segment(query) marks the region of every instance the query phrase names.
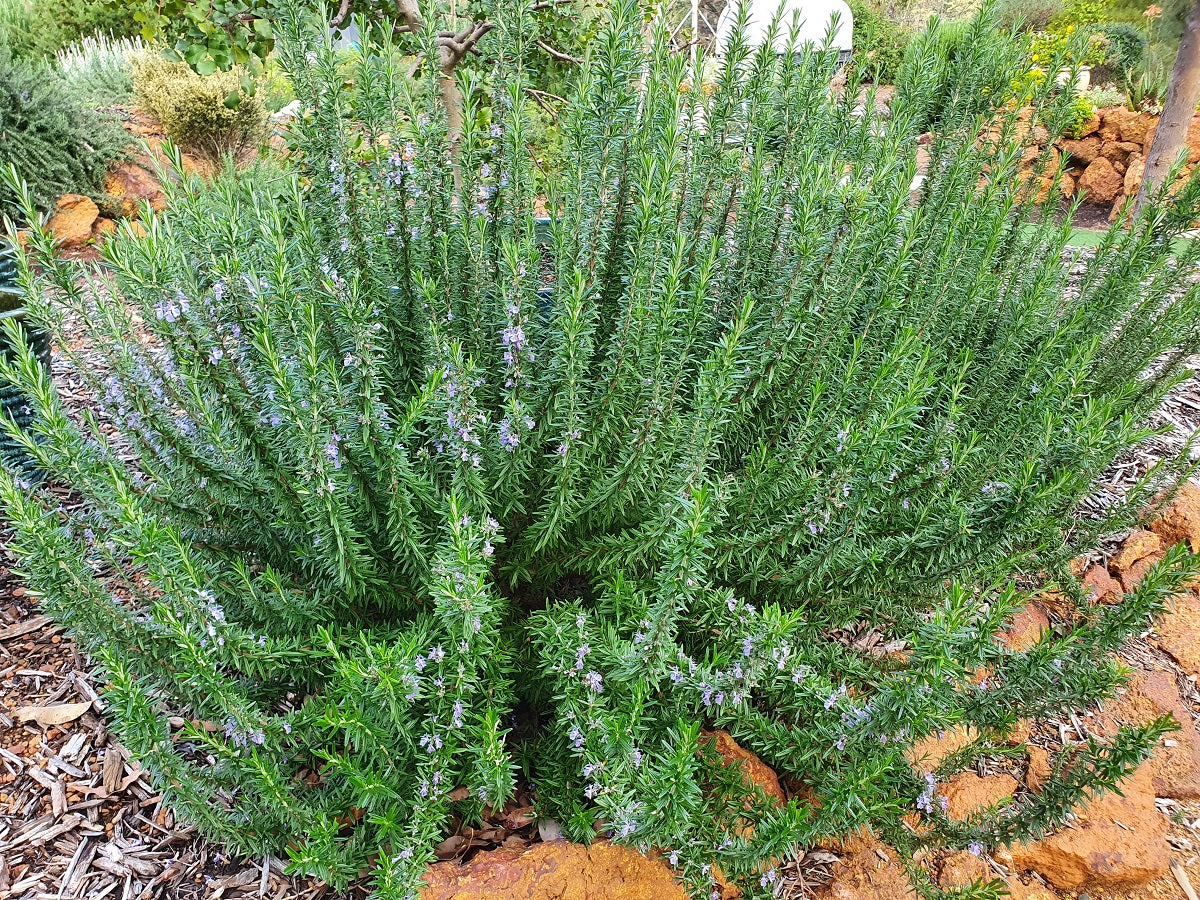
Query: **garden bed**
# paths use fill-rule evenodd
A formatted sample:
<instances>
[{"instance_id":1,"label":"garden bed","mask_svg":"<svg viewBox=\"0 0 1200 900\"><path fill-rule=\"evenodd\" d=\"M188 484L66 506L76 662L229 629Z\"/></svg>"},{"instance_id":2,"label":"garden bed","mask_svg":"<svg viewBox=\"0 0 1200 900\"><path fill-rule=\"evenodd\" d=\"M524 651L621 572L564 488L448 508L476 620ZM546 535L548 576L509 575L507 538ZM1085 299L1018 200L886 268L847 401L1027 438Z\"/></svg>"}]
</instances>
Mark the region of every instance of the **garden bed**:
<instances>
[{"instance_id":1,"label":"garden bed","mask_svg":"<svg viewBox=\"0 0 1200 900\"><path fill-rule=\"evenodd\" d=\"M109 735L91 664L53 622L42 616L6 564L0 568L0 671L5 675L0 704L0 899L23 900L69 897L155 898L206 898L266 897L314 900L330 892L323 882L285 876L280 859L232 860L173 817L141 768ZM499 814L493 830L458 829L438 850L444 866L468 859L467 868L440 870L431 897L505 896L496 885L551 885L545 857L560 853L557 849L524 856L522 852L555 834L536 827L518 798ZM780 897L829 896L844 898L909 895L909 884L891 849L871 842L854 841L838 847L816 848L781 869ZM1176 426L1173 434L1155 438L1113 467L1085 508L1099 509L1116 499L1157 460L1171 454L1200 423L1200 377L1194 377L1171 393L1154 423ZM1165 648L1187 646L1191 627L1191 604L1184 604L1160 629L1127 647L1124 661L1169 695L1172 683L1180 690L1174 706L1200 720L1200 693L1196 689L1196 667L1189 673ZM1200 884L1195 827L1200 821L1200 767L1186 768L1178 776L1189 799L1162 798L1152 816L1129 832L1129 843L1148 839L1160 862L1168 853ZM971 784L952 782L946 789L969 804L971 792L1016 784L1021 791L1036 783L1037 751L994 769L981 767ZM946 887L965 877L1008 875L1029 862L1002 855L986 862L959 854L924 861L931 875ZM1102 732L1098 710L1079 710L1066 721L1039 724L1028 740L1033 747L1060 746ZM76 415L91 402L79 377L62 356L54 356L53 373L61 396ZM1178 896L1177 875L1167 874L1131 895L1145 898ZM1015 897L1063 897L1035 879L1029 884L1009 878ZM1106 563L1113 560L1116 544L1099 548L1091 558ZM534 862L540 867L536 878L522 868ZM1134 832L1148 823L1154 826L1149 837ZM612 884L596 895L616 896ZM866 634L846 636L847 640L869 641ZM1189 741L1195 733L1192 723L1184 722ZM580 861L564 860L564 867L578 869ZM86 345L74 344L88 358ZM365 896L361 886L350 893Z\"/></svg>"}]
</instances>

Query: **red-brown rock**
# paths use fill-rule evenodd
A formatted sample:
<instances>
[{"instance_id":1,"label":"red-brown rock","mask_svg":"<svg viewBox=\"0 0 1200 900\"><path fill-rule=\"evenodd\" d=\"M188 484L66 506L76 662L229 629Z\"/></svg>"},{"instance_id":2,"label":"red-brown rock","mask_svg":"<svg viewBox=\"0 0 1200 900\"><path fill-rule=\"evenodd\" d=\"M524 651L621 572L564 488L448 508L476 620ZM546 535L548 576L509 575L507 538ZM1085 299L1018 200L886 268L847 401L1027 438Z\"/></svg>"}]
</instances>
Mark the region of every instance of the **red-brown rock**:
<instances>
[{"instance_id":1,"label":"red-brown rock","mask_svg":"<svg viewBox=\"0 0 1200 900\"><path fill-rule=\"evenodd\" d=\"M1121 140L1141 145L1145 144L1148 131L1158 123L1158 117L1143 113L1139 113L1121 122L1119 130Z\"/></svg>"},{"instance_id":2,"label":"red-brown rock","mask_svg":"<svg viewBox=\"0 0 1200 900\"><path fill-rule=\"evenodd\" d=\"M1059 895L1046 887L1035 879L1031 879L1027 882L1013 876L1004 880L1009 893L1010 900L1060 900Z\"/></svg>"},{"instance_id":3,"label":"red-brown rock","mask_svg":"<svg viewBox=\"0 0 1200 900\"><path fill-rule=\"evenodd\" d=\"M55 210L48 223L48 227L58 241L65 245L71 246L86 243L91 237L93 224L99 216L99 210L96 204L86 196L74 194L67 194L58 199Z\"/></svg>"},{"instance_id":4,"label":"red-brown rock","mask_svg":"<svg viewBox=\"0 0 1200 900\"><path fill-rule=\"evenodd\" d=\"M1031 744L1026 747L1028 758L1028 764L1025 776L1025 785L1032 792L1039 793L1052 773L1049 751L1042 746Z\"/></svg>"},{"instance_id":5,"label":"red-brown rock","mask_svg":"<svg viewBox=\"0 0 1200 900\"><path fill-rule=\"evenodd\" d=\"M1042 634L1050 628L1050 621L1044 610L1034 602L1014 613L1010 627L1000 634L1000 638L1010 652L1022 652L1035 645L1041 638Z\"/></svg>"},{"instance_id":6,"label":"red-brown rock","mask_svg":"<svg viewBox=\"0 0 1200 900\"><path fill-rule=\"evenodd\" d=\"M1156 623L1153 641L1158 648L1169 654L1188 675L1200 676L1200 599L1193 593L1184 593L1173 598L1169 611ZM1189 717L1184 721L1185 725L1191 721Z\"/></svg>"},{"instance_id":7,"label":"red-brown rock","mask_svg":"<svg viewBox=\"0 0 1200 900\"><path fill-rule=\"evenodd\" d=\"M786 797L775 772L752 752L741 747L728 732L717 730L702 737L701 740L715 740L715 748L728 765L736 764L742 768L743 774L748 781L761 789L768 798L772 798L780 805L786 802Z\"/></svg>"},{"instance_id":8,"label":"red-brown rock","mask_svg":"<svg viewBox=\"0 0 1200 900\"><path fill-rule=\"evenodd\" d=\"M116 230L117 224L113 220L103 217L99 217L95 222L93 228L93 237L104 237L110 234Z\"/></svg>"},{"instance_id":9,"label":"red-brown rock","mask_svg":"<svg viewBox=\"0 0 1200 900\"><path fill-rule=\"evenodd\" d=\"M1163 546L1168 547L1185 541L1193 552L1200 552L1200 488L1188 481L1180 489L1173 501L1163 512L1159 519L1150 525L1150 530L1160 538Z\"/></svg>"},{"instance_id":10,"label":"red-brown rock","mask_svg":"<svg viewBox=\"0 0 1200 900\"><path fill-rule=\"evenodd\" d=\"M467 866L449 862L435 864L427 870L420 900L661 900L686 900L686 892L673 879L670 869L660 861L652 861L630 848L600 840L589 847L561 840L533 845L525 851L503 848L479 854Z\"/></svg>"},{"instance_id":11,"label":"red-brown rock","mask_svg":"<svg viewBox=\"0 0 1200 900\"><path fill-rule=\"evenodd\" d=\"M915 900L916 895L895 850L877 844L845 857L833 866L830 879L815 895L833 900Z\"/></svg>"},{"instance_id":12,"label":"red-brown rock","mask_svg":"<svg viewBox=\"0 0 1200 900\"><path fill-rule=\"evenodd\" d=\"M1153 564L1163 557L1162 541L1154 532L1139 530L1131 533L1126 539L1121 548L1111 559L1108 566L1110 572L1120 581L1126 594L1138 583Z\"/></svg>"},{"instance_id":13,"label":"red-brown rock","mask_svg":"<svg viewBox=\"0 0 1200 900\"><path fill-rule=\"evenodd\" d=\"M1123 184L1123 192L1127 197L1135 195L1144 176L1145 162L1142 153L1131 153L1128 159Z\"/></svg>"},{"instance_id":14,"label":"red-brown rock","mask_svg":"<svg viewBox=\"0 0 1200 900\"><path fill-rule=\"evenodd\" d=\"M907 760L914 769L923 774L931 773L950 755L964 748L978 739L979 733L974 726L959 725L940 733L936 733L914 743L906 754Z\"/></svg>"},{"instance_id":15,"label":"red-brown rock","mask_svg":"<svg viewBox=\"0 0 1200 900\"><path fill-rule=\"evenodd\" d=\"M132 162L126 161L117 166L105 179L105 193L122 201L122 214L128 218L137 215L137 207L140 202L147 200L156 211L166 207L166 199L161 186L157 179L143 167Z\"/></svg>"},{"instance_id":16,"label":"red-brown rock","mask_svg":"<svg viewBox=\"0 0 1200 900\"><path fill-rule=\"evenodd\" d=\"M1099 111L1101 122L1099 133L1103 141L1117 141L1122 140L1123 129L1132 127L1131 122L1137 115L1124 106L1116 106L1103 109Z\"/></svg>"},{"instance_id":17,"label":"red-brown rock","mask_svg":"<svg viewBox=\"0 0 1200 900\"><path fill-rule=\"evenodd\" d=\"M1140 672L1132 678L1124 693L1104 704L1098 719L1100 727L1108 734L1114 734L1120 724L1144 724L1164 714L1171 714L1181 726L1180 730L1169 734L1140 769L1149 775L1156 796L1185 800L1200 799L1200 739L1190 713L1184 705L1172 675L1165 671Z\"/></svg>"},{"instance_id":18,"label":"red-brown rock","mask_svg":"<svg viewBox=\"0 0 1200 900\"><path fill-rule=\"evenodd\" d=\"M1099 153L1100 157L1107 159L1113 163L1114 168L1120 169L1124 164L1129 155L1129 152L1120 141L1104 141L1101 146Z\"/></svg>"},{"instance_id":19,"label":"red-brown rock","mask_svg":"<svg viewBox=\"0 0 1200 900\"><path fill-rule=\"evenodd\" d=\"M1126 593L1130 592L1140 583L1147 573L1157 562L1163 558L1164 553L1160 552L1137 561L1121 574L1120 581Z\"/></svg>"},{"instance_id":20,"label":"red-brown rock","mask_svg":"<svg viewBox=\"0 0 1200 900\"><path fill-rule=\"evenodd\" d=\"M1064 140L1061 145L1063 150L1072 160L1086 166L1098 157L1100 148L1100 138L1094 135L1077 140Z\"/></svg>"},{"instance_id":21,"label":"red-brown rock","mask_svg":"<svg viewBox=\"0 0 1200 900\"><path fill-rule=\"evenodd\" d=\"M1119 602L1122 596L1122 589L1120 583L1111 576L1107 569L1099 565L1093 565L1084 575L1082 582L1093 603L1112 603Z\"/></svg>"},{"instance_id":22,"label":"red-brown rock","mask_svg":"<svg viewBox=\"0 0 1200 900\"><path fill-rule=\"evenodd\" d=\"M940 792L948 801L947 814L954 819L966 819L973 813L981 811L987 807L1001 804L1006 800L1012 797L1019 785L1016 779L1006 773L984 776L969 771L958 774L948 783L941 788Z\"/></svg>"},{"instance_id":23,"label":"red-brown rock","mask_svg":"<svg viewBox=\"0 0 1200 900\"><path fill-rule=\"evenodd\" d=\"M1114 168L1111 162L1103 157L1097 157L1087 167L1078 180L1078 188L1086 194L1087 199L1091 202L1100 204L1109 203L1119 194L1123 186L1123 178Z\"/></svg>"},{"instance_id":24,"label":"red-brown rock","mask_svg":"<svg viewBox=\"0 0 1200 900\"><path fill-rule=\"evenodd\" d=\"M1200 119L1194 118L1188 128L1185 138L1185 145L1189 153L1188 158L1189 163L1195 163L1200 162Z\"/></svg>"},{"instance_id":25,"label":"red-brown rock","mask_svg":"<svg viewBox=\"0 0 1200 900\"><path fill-rule=\"evenodd\" d=\"M965 851L959 851L949 855L941 861L937 879L939 885L946 889L963 888L979 880L987 881L994 877L986 862L981 858Z\"/></svg>"},{"instance_id":26,"label":"red-brown rock","mask_svg":"<svg viewBox=\"0 0 1200 900\"><path fill-rule=\"evenodd\" d=\"M1011 848L1013 867L1020 872L1034 870L1061 890L1078 890L1082 888L1126 888L1146 883L1164 874L1168 869L1170 853L1166 840L1167 820L1156 810L1151 774L1142 768L1120 785L1125 796L1109 793L1086 805L1078 814L1074 827L1064 828L1041 841Z\"/></svg>"}]
</instances>

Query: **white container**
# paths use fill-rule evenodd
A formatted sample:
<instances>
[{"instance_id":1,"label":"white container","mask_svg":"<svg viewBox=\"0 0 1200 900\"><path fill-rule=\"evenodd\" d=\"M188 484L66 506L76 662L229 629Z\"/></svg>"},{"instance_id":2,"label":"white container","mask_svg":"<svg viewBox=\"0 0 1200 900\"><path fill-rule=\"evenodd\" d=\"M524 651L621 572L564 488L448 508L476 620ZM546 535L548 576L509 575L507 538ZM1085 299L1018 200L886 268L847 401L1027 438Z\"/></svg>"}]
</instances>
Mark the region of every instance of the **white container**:
<instances>
[{"instance_id":1,"label":"white container","mask_svg":"<svg viewBox=\"0 0 1200 900\"><path fill-rule=\"evenodd\" d=\"M1075 92L1080 93L1088 90L1090 86L1091 66L1080 66L1075 75ZM1055 83L1061 87L1065 87L1070 83L1072 76L1072 68L1061 68L1055 79Z\"/></svg>"}]
</instances>

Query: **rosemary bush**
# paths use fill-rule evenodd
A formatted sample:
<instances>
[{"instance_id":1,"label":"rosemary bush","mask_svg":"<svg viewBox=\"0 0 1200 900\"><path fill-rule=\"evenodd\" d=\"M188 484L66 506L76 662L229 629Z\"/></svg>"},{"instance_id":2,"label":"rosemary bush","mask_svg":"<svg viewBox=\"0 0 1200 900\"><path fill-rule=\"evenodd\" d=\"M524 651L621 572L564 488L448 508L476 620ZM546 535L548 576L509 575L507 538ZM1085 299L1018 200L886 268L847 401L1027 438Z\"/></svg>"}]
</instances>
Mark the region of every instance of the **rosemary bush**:
<instances>
[{"instance_id":1,"label":"rosemary bush","mask_svg":"<svg viewBox=\"0 0 1200 900\"><path fill-rule=\"evenodd\" d=\"M44 61L29 61L14 57L0 42L0 158L6 166L17 165L31 184L37 208L46 210L63 192L97 192L110 163L124 153L130 141L127 133L113 117L104 112L89 108L73 93L71 83ZM15 216L18 210L17 196L7 184L0 184L0 214Z\"/></svg>"},{"instance_id":2,"label":"rosemary bush","mask_svg":"<svg viewBox=\"0 0 1200 900\"><path fill-rule=\"evenodd\" d=\"M956 822L935 801L936 783L993 751L1016 720L1093 702L1121 683L1114 652L1197 567L1176 548L1120 606L1089 608L1067 570L1070 559L1187 469L1181 457L1102 521L1078 516L1079 502L1114 458L1148 436L1142 424L1200 345L1197 289L1181 278L1200 258L1200 242L1172 248L1200 206L1200 181L1111 232L1070 285L1069 224L1042 214L1021 161L1030 118L1003 94L1025 55L980 17L950 59L936 33L908 52L889 117L829 86L835 53L753 54L739 41L703 91L690 62L626 0L599 33L563 121L562 174L549 176L550 237L536 223L522 63L529 11L502 4L488 39L496 70L486 88L463 78L464 132L451 148L432 65L415 81L387 43L368 48L353 79L299 19L279 22L283 59L308 114L298 120L293 168L168 181L169 213L112 238L89 285L35 233L20 275L35 319L61 336L69 318L84 324L94 357L59 342L121 434L117 445L95 415L71 415L28 352L3 370L37 400L41 418L23 442L40 467L87 502L76 512L19 472L0 477L19 559L41 601L106 668L113 727L180 813L242 854L287 853L295 868L343 885L371 869L379 897L410 897L451 817L470 822L506 800L520 777L536 786L538 810L580 841L600 834L661 853L699 897L713 891L716 871L755 894L771 891L778 863L797 848L869 825L909 857L920 847L989 848L1038 835L1141 760L1170 723L1166 719L1076 752L1042 793ZM997 639L1035 579L1052 579L1081 599L1074 624L1017 653ZM722 727L805 790L778 809L719 762L701 734ZM919 740L968 725L979 738L927 776L911 750ZM1035 119L1061 129L1074 99L1045 89L1031 98ZM927 179L914 190L920 129L935 120Z\"/></svg>"}]
</instances>

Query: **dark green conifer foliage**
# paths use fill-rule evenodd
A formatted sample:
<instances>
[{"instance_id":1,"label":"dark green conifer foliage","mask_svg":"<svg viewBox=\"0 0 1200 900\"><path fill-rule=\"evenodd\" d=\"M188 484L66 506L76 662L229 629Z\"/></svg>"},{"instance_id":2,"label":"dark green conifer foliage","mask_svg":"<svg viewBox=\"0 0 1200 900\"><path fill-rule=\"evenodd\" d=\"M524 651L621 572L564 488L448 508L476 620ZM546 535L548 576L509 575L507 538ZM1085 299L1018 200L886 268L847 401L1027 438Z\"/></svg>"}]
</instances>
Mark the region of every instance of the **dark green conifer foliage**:
<instances>
[{"instance_id":1,"label":"dark green conifer foliage","mask_svg":"<svg viewBox=\"0 0 1200 900\"><path fill-rule=\"evenodd\" d=\"M519 775L535 783L540 810L580 841L602 832L662 853L700 897L712 890L714 866L755 893L771 890L770 859L867 824L901 848L994 846L1040 834L1144 757L1168 720L1078 748L1041 795L956 823L939 808L935 784L989 752L1017 718L1089 704L1121 682L1112 652L1153 616L1196 563L1176 548L1119 607L1080 607L1074 625L1019 653L996 638L1026 596L1016 585L1047 576L1078 593L1066 563L1188 469L1174 460L1104 522L1079 516L1078 505L1113 459L1148 436L1142 425L1200 346L1194 271L1200 244L1173 245L1200 207L1200 181L1114 230L1072 286L1068 225L1043 214L1020 164L1028 128L1007 91L1022 55L982 17L949 60L935 33L909 51L890 115L828 88L834 54L777 55L734 47L709 90L631 0L622 0L596 41L564 121L564 172L550 177L551 238L539 244L520 66L527 13L515 5L495 10L495 79L465 88L462 143L449 149L433 69L414 84L389 46L371 46L352 77L300 20L279 23L285 61L309 113L299 123L294 168L170 183L169 212L113 239L90 285L36 233L20 276L37 321L61 335L68 314L82 319L104 367L89 366L64 342L120 436L68 413L30 354L3 369L41 409L27 452L87 502L77 513L15 472L0 478L17 554L42 601L106 667L115 732L150 769L174 808L239 852L289 854L295 868L343 885L371 867L380 897L410 897L452 812L469 821L509 797ZM821 799L773 808L717 763L700 730L719 726ZM975 726L980 739L927 776L907 760L914 742L955 726ZM1073 99L1046 91L1028 100L1052 134ZM930 827L913 834L899 820L915 810ZM928 178L914 187L920 152L929 152ZM932 120L938 130L919 152L919 129Z\"/></svg>"}]
</instances>

